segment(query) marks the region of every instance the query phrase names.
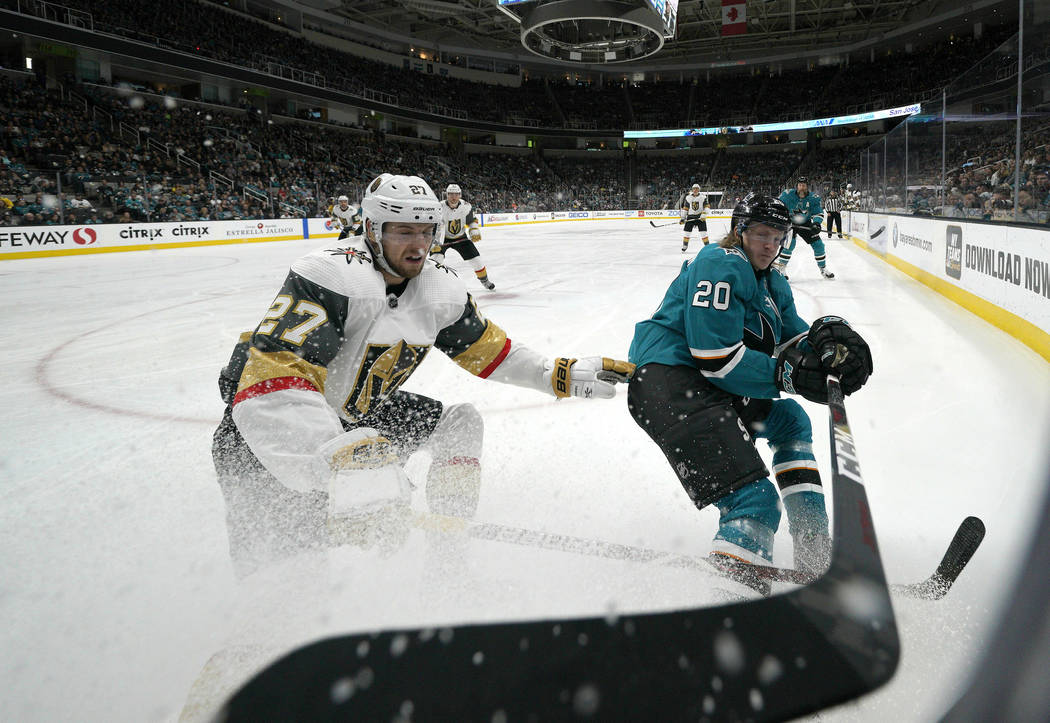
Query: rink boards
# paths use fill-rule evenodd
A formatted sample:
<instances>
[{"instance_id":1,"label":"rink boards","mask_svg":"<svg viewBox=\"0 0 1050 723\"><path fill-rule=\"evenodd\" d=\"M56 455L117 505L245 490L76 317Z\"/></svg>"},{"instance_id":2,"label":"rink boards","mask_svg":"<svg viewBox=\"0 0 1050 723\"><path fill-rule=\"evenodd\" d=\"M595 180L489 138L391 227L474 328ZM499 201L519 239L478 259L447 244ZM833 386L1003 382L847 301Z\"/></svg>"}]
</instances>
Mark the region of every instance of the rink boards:
<instances>
[{"instance_id":1,"label":"rink boards","mask_svg":"<svg viewBox=\"0 0 1050 723\"><path fill-rule=\"evenodd\" d=\"M1050 362L1050 230L948 219L867 213L849 213L846 222L847 230L857 244L875 254L891 265L1020 340Z\"/></svg>"},{"instance_id":2,"label":"rink boards","mask_svg":"<svg viewBox=\"0 0 1050 723\"><path fill-rule=\"evenodd\" d=\"M0 260L83 254L180 248L197 246L299 240L321 234L338 235L328 219L298 219L291 219L76 225L27 227L21 226L0 228Z\"/></svg>"},{"instance_id":3,"label":"rink boards","mask_svg":"<svg viewBox=\"0 0 1050 723\"><path fill-rule=\"evenodd\" d=\"M338 238L339 230L328 218L254 220L44 226L34 227L17 226L0 228L0 260L5 260L82 254L183 248L197 246L331 238ZM506 214L479 214L480 224L485 227L602 219L615 220L678 220L678 211L652 210L626 211L582 211Z\"/></svg>"},{"instance_id":4,"label":"rink boards","mask_svg":"<svg viewBox=\"0 0 1050 723\"><path fill-rule=\"evenodd\" d=\"M846 212L845 229L854 242L905 273L1015 337L1050 361L1050 230L947 219ZM17 227L0 228L0 260L244 243L337 238L338 231L327 218ZM479 214L481 228L587 221L649 221L654 226L674 226L680 217L675 209L573 211ZM714 208L708 215L710 236L717 238L727 231L731 210Z\"/></svg>"}]
</instances>

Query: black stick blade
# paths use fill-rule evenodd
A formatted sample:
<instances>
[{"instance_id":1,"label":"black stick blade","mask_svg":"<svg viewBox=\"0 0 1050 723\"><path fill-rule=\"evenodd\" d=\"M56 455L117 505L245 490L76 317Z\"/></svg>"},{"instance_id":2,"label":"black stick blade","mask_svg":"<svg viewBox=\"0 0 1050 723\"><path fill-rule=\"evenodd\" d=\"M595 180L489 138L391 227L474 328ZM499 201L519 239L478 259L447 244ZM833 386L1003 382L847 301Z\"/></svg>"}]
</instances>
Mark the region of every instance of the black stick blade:
<instances>
[{"instance_id":1,"label":"black stick blade","mask_svg":"<svg viewBox=\"0 0 1050 723\"><path fill-rule=\"evenodd\" d=\"M983 520L974 516L969 516L963 520L956 532L934 574L922 582L900 586L891 586L894 591L910 596L930 600L939 600L945 596L975 553L984 538L986 530Z\"/></svg>"},{"instance_id":2,"label":"black stick blade","mask_svg":"<svg viewBox=\"0 0 1050 723\"><path fill-rule=\"evenodd\" d=\"M960 525L937 569L935 574L947 580L954 582L972 557L983 540L986 532L985 526L982 520L975 516L968 516Z\"/></svg>"}]
</instances>

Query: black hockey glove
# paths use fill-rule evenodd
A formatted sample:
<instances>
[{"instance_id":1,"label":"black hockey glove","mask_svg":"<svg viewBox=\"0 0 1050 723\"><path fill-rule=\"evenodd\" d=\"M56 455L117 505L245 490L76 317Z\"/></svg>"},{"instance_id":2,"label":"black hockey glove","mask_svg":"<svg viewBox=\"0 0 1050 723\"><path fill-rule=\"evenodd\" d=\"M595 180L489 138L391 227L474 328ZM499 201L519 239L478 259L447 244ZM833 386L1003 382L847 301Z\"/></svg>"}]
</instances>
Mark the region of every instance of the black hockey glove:
<instances>
[{"instance_id":1,"label":"black hockey glove","mask_svg":"<svg viewBox=\"0 0 1050 723\"><path fill-rule=\"evenodd\" d=\"M869 347L862 337L841 317L827 316L819 319L811 325L807 338L809 343L816 352L825 371L839 378L844 395L848 395L860 389L866 382L873 371L873 361Z\"/></svg>"},{"instance_id":2,"label":"black hockey glove","mask_svg":"<svg viewBox=\"0 0 1050 723\"><path fill-rule=\"evenodd\" d=\"M823 367L818 356L814 352L800 350L796 345L783 350L778 357L775 369L775 383L778 389L793 394L798 394L811 401L823 404L828 402L826 378L828 373Z\"/></svg>"},{"instance_id":3,"label":"black hockey glove","mask_svg":"<svg viewBox=\"0 0 1050 723\"><path fill-rule=\"evenodd\" d=\"M811 232L820 233L822 229L822 225L821 221L811 219L809 223L809 229Z\"/></svg>"}]
</instances>

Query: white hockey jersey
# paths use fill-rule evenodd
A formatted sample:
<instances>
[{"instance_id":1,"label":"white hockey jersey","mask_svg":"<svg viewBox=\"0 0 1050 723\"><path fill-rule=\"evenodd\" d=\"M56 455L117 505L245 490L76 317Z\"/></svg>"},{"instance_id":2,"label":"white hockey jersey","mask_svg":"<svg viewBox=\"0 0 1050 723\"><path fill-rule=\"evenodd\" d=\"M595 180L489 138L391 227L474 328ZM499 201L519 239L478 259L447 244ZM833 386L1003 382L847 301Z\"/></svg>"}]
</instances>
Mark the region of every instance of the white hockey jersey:
<instances>
[{"instance_id":1,"label":"white hockey jersey","mask_svg":"<svg viewBox=\"0 0 1050 723\"><path fill-rule=\"evenodd\" d=\"M338 222L341 228L348 229L355 229L361 222L361 218L358 211L354 206L350 205L344 211L338 203L331 207L330 212L332 219Z\"/></svg>"},{"instance_id":2,"label":"white hockey jersey","mask_svg":"<svg viewBox=\"0 0 1050 723\"><path fill-rule=\"evenodd\" d=\"M295 260L278 295L254 333L243 335L220 379L225 401L233 406L233 419L249 447L264 466L286 486L302 491L322 488L327 474L327 462L319 453L320 446L345 431L341 419L353 426L368 426L369 415L407 380L435 345L461 367L478 376L532 388L554 395L545 358L521 345L513 345L504 331L481 315L461 280L447 267L428 261L419 275L400 286L388 288L363 241L349 247L320 249Z\"/></svg>"},{"instance_id":3,"label":"white hockey jersey","mask_svg":"<svg viewBox=\"0 0 1050 723\"><path fill-rule=\"evenodd\" d=\"M709 208L709 204L706 193L694 194L690 192L685 195L681 204L681 209L684 217L688 220L697 219L701 219L705 217L705 209Z\"/></svg>"},{"instance_id":4,"label":"white hockey jersey","mask_svg":"<svg viewBox=\"0 0 1050 723\"><path fill-rule=\"evenodd\" d=\"M446 199L442 204L442 210L445 227L444 243L450 243L466 239L468 229L477 227L478 223L472 212L472 205L468 202L461 200L455 208L451 207Z\"/></svg>"}]
</instances>

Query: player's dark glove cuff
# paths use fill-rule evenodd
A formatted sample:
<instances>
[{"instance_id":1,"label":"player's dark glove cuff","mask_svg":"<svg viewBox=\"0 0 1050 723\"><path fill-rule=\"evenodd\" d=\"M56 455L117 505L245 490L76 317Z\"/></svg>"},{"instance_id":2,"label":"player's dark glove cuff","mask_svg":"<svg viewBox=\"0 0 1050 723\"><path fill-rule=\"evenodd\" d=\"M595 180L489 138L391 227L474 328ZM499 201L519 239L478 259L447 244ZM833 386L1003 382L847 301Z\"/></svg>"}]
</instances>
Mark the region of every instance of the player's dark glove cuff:
<instances>
[{"instance_id":1,"label":"player's dark glove cuff","mask_svg":"<svg viewBox=\"0 0 1050 723\"><path fill-rule=\"evenodd\" d=\"M775 369L775 383L777 388L788 393L800 395L811 401L823 404L828 402L826 381L827 373L822 366L819 357L812 352L800 350L796 345L783 350L778 357Z\"/></svg>"},{"instance_id":2,"label":"player's dark glove cuff","mask_svg":"<svg viewBox=\"0 0 1050 723\"><path fill-rule=\"evenodd\" d=\"M838 376L844 394L848 395L860 389L866 382L873 371L873 361L869 347L862 337L849 326L848 322L838 316L826 316L814 322L808 333L807 338L811 347L815 349L826 372Z\"/></svg>"}]
</instances>

